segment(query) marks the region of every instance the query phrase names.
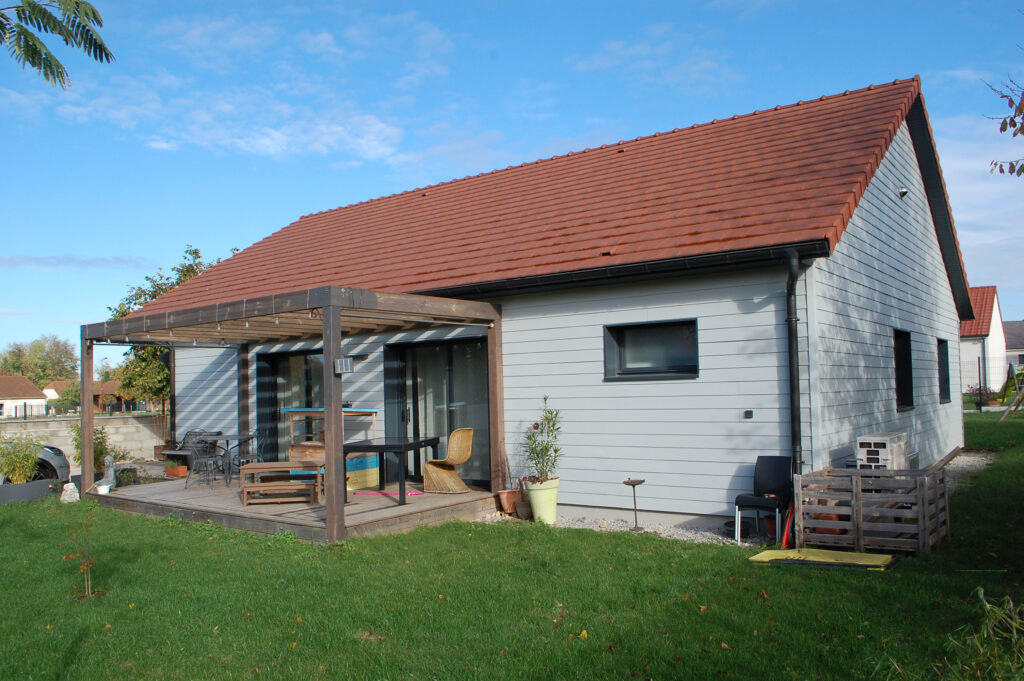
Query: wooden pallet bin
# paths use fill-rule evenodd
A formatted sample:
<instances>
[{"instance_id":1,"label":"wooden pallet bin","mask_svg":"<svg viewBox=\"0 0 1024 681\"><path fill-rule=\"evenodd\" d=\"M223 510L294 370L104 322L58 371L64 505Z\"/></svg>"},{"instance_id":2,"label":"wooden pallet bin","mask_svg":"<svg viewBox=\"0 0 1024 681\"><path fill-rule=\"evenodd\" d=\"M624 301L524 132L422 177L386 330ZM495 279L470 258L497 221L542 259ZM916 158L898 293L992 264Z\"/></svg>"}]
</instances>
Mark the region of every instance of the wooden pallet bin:
<instances>
[{"instance_id":1,"label":"wooden pallet bin","mask_svg":"<svg viewBox=\"0 0 1024 681\"><path fill-rule=\"evenodd\" d=\"M886 470L828 469L794 477L795 500L794 505L796 547L801 548L812 545L833 548L847 548L859 552L875 550L920 553L929 551L950 535L947 485L944 470Z\"/></svg>"}]
</instances>

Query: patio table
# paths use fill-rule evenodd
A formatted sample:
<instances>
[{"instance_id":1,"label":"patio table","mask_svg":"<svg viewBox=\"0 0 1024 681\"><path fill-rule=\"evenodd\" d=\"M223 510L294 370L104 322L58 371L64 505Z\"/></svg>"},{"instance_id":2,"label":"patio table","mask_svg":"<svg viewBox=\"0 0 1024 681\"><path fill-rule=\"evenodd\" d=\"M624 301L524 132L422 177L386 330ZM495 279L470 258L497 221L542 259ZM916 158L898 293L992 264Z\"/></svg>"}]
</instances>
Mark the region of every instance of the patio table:
<instances>
[{"instance_id":1,"label":"patio table","mask_svg":"<svg viewBox=\"0 0 1024 681\"><path fill-rule=\"evenodd\" d=\"M344 454L361 453L374 453L378 454L379 478L378 489L383 490L386 483L386 454L394 453L398 459L399 487L398 503L403 506L406 502L406 472L407 466L402 456L410 452L426 448L432 449L434 459L438 458L439 437L393 437L395 436L348 442L344 443Z\"/></svg>"},{"instance_id":2,"label":"patio table","mask_svg":"<svg viewBox=\"0 0 1024 681\"><path fill-rule=\"evenodd\" d=\"M241 444L253 440L256 436L253 434L226 433L228 434L212 434L207 436L199 437L199 441L212 443L217 447L223 450L222 461L222 465L225 477L225 485L229 486L231 481L232 461L232 451L237 451ZM223 440L223 445L217 444ZM230 442L236 442L232 446Z\"/></svg>"},{"instance_id":3,"label":"patio table","mask_svg":"<svg viewBox=\"0 0 1024 681\"><path fill-rule=\"evenodd\" d=\"M378 458L379 491L385 489L387 477L387 454L394 453L399 460L398 472L399 484L398 505L406 504L406 463L403 459L404 454L430 447L434 459L438 458L439 437L397 437L396 436L346 442L343 446L343 458L346 469L343 473L347 476L347 458L351 453L376 454ZM322 466L325 462L321 455L289 459L294 462L314 462ZM347 502L347 486L343 494L343 499Z\"/></svg>"}]
</instances>

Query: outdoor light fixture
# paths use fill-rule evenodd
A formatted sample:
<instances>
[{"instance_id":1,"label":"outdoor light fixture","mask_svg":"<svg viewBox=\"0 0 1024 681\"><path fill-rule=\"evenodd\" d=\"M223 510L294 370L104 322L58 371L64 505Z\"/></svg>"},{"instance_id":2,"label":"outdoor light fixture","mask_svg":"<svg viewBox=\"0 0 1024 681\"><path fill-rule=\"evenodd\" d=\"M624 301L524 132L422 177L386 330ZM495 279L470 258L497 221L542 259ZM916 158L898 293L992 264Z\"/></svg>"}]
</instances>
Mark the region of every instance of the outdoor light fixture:
<instances>
[{"instance_id":1,"label":"outdoor light fixture","mask_svg":"<svg viewBox=\"0 0 1024 681\"><path fill-rule=\"evenodd\" d=\"M907 196L908 192L909 194L909 190L906 186L901 186L898 190L899 197L902 199Z\"/></svg>"},{"instance_id":2,"label":"outdoor light fixture","mask_svg":"<svg viewBox=\"0 0 1024 681\"><path fill-rule=\"evenodd\" d=\"M646 481L643 479L635 479L629 478L623 481L623 484L632 487L633 492L634 510L634 527L630 529L634 532L639 532L643 531L643 528L639 526L637 512L636 489L637 486L642 484Z\"/></svg>"}]
</instances>

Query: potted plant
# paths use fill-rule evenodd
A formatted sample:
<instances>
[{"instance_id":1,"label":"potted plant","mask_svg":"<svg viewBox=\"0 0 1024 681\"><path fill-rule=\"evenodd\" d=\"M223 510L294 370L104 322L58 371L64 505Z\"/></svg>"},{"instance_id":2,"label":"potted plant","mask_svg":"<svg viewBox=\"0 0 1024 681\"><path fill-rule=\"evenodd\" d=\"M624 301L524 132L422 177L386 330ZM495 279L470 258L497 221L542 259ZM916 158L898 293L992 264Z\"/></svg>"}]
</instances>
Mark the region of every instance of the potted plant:
<instances>
[{"instance_id":1,"label":"potted plant","mask_svg":"<svg viewBox=\"0 0 1024 681\"><path fill-rule=\"evenodd\" d=\"M496 493L498 498L502 512L509 515L516 513L516 502L522 499L522 492L521 487L511 488L500 490ZM506 485L513 485L510 465L507 457L505 458L506 476Z\"/></svg>"},{"instance_id":2,"label":"potted plant","mask_svg":"<svg viewBox=\"0 0 1024 681\"><path fill-rule=\"evenodd\" d=\"M188 472L188 468L186 464L178 459L168 458L165 465L165 474L170 477L186 477Z\"/></svg>"},{"instance_id":3,"label":"potted plant","mask_svg":"<svg viewBox=\"0 0 1024 681\"><path fill-rule=\"evenodd\" d=\"M549 525L555 524L557 515L557 498L559 479L556 474L558 461L561 455L561 450L557 443L560 432L560 411L549 406L549 396L544 396L540 419L530 427L524 438L524 454L530 474L523 479L534 518Z\"/></svg>"}]
</instances>

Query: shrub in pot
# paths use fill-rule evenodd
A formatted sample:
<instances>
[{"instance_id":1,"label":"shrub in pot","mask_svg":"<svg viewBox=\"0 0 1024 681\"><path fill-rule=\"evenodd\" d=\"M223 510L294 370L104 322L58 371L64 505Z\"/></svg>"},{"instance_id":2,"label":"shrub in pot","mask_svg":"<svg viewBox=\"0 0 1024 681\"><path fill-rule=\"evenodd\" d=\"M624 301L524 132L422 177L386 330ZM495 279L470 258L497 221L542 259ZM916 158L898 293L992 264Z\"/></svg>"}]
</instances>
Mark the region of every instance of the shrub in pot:
<instances>
[{"instance_id":1,"label":"shrub in pot","mask_svg":"<svg viewBox=\"0 0 1024 681\"><path fill-rule=\"evenodd\" d=\"M560 411L549 406L549 396L544 396L540 419L530 427L524 438L524 454L530 474L522 480L528 495L534 518L549 525L555 524L557 516L557 498L559 479L556 474L558 461L561 455L558 439L560 432Z\"/></svg>"}]
</instances>

